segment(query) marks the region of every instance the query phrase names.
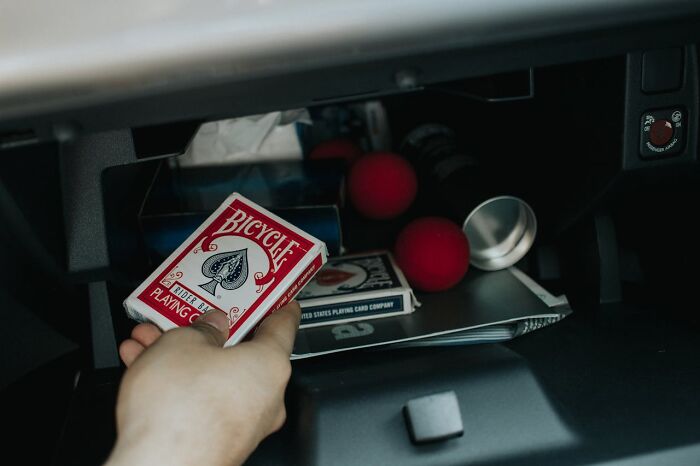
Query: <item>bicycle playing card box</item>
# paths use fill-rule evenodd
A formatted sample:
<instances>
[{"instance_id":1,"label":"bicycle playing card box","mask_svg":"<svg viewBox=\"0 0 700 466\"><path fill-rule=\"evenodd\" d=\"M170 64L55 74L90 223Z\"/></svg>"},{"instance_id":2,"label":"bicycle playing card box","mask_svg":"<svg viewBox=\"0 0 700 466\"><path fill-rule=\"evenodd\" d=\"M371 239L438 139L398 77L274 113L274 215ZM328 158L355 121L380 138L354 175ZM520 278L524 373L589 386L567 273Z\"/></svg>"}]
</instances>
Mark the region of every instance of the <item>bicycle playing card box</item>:
<instances>
[{"instance_id":1,"label":"bicycle playing card box","mask_svg":"<svg viewBox=\"0 0 700 466\"><path fill-rule=\"evenodd\" d=\"M230 346L240 341L268 314L288 303L319 270L326 261L327 254L325 244L235 192L123 302L127 312L135 320L153 322L163 330L191 324L198 316L212 309L224 312L229 318L229 337L225 346Z\"/></svg>"},{"instance_id":2,"label":"bicycle playing card box","mask_svg":"<svg viewBox=\"0 0 700 466\"><path fill-rule=\"evenodd\" d=\"M417 302L409 285L388 251L380 251L372 253L344 256L329 259L327 263L299 294L297 298L302 308L302 315L300 328L304 328L391 316L413 312Z\"/></svg>"}]
</instances>

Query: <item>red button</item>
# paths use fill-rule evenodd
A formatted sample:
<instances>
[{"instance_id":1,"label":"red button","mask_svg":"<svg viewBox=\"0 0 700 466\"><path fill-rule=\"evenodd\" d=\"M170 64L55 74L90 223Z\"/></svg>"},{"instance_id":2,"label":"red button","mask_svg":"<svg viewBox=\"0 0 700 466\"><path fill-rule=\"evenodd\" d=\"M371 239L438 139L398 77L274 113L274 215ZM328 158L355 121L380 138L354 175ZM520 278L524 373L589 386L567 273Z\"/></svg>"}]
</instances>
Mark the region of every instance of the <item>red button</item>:
<instances>
[{"instance_id":1,"label":"red button","mask_svg":"<svg viewBox=\"0 0 700 466\"><path fill-rule=\"evenodd\" d=\"M674 132L673 126L671 122L667 120L657 120L651 125L649 139L652 145L658 147L662 147L667 145L671 140L673 136Z\"/></svg>"}]
</instances>

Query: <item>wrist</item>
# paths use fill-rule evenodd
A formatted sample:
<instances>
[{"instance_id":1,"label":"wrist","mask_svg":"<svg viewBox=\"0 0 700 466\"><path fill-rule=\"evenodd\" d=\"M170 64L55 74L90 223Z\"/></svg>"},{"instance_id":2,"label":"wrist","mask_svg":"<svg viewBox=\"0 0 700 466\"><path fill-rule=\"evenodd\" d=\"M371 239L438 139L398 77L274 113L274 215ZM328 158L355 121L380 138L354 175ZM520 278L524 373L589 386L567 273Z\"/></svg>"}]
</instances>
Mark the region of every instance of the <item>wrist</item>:
<instances>
[{"instance_id":1,"label":"wrist","mask_svg":"<svg viewBox=\"0 0 700 466\"><path fill-rule=\"evenodd\" d=\"M242 464L250 452L241 451L233 442L227 443L224 448L218 439L196 438L191 437L192 432L182 429L177 432L172 432L168 438L152 435L143 435L135 436L119 435L105 466L144 466L156 464L181 465L189 464L224 465L230 466Z\"/></svg>"}]
</instances>

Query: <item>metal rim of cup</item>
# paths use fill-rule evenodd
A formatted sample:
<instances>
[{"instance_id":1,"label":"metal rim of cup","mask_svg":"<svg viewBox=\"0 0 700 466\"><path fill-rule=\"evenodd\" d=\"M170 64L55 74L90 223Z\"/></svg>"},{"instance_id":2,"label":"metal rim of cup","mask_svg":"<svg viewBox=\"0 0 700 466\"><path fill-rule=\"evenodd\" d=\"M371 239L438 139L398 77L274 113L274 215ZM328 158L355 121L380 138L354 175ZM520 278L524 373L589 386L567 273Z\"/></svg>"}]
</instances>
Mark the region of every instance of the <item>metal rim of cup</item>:
<instances>
[{"instance_id":1,"label":"metal rim of cup","mask_svg":"<svg viewBox=\"0 0 700 466\"><path fill-rule=\"evenodd\" d=\"M493 271L505 269L517 263L530 249L535 239L537 228L537 220L531 207L523 200L514 196L499 196L486 200L473 209L467 217L462 226L463 231L470 241L470 264L482 270ZM504 201L512 201L518 204L518 218L514 226L506 236L487 248L478 249L473 246L472 240L477 233L470 228L473 218L486 207L495 203Z\"/></svg>"}]
</instances>

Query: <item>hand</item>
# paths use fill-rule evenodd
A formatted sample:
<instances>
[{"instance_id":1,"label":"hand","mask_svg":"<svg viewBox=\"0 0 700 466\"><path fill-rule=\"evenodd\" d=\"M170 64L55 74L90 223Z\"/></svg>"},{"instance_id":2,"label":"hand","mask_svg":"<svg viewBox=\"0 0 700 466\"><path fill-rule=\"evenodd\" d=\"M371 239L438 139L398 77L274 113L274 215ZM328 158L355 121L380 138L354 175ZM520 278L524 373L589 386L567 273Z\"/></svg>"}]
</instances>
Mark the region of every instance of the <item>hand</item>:
<instances>
[{"instance_id":1,"label":"hand","mask_svg":"<svg viewBox=\"0 0 700 466\"><path fill-rule=\"evenodd\" d=\"M295 301L266 318L252 339L230 348L222 348L228 332L226 315L218 311L209 311L189 327L174 329L163 334L152 324L140 324L133 329L132 338L121 343L120 354L128 368L121 383L116 412L118 438L107 465L199 464L214 465L240 465L265 437L279 429L285 421L284 392L291 373L289 358L300 319L300 309Z\"/></svg>"}]
</instances>

